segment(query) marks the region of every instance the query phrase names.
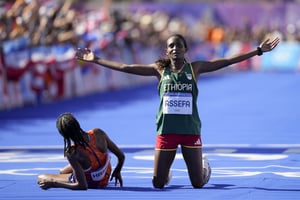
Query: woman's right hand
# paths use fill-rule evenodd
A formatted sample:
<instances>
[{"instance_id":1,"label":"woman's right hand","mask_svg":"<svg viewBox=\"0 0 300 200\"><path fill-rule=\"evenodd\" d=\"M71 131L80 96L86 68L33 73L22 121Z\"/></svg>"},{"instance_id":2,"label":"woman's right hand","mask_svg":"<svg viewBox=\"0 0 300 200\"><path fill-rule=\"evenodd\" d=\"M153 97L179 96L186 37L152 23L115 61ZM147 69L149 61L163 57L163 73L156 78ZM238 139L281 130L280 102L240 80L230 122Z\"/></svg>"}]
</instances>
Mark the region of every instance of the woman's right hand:
<instances>
[{"instance_id":1,"label":"woman's right hand","mask_svg":"<svg viewBox=\"0 0 300 200\"><path fill-rule=\"evenodd\" d=\"M76 54L76 58L80 60L89 62L93 62L95 58L95 56L94 52L87 48L81 49L82 48L78 48Z\"/></svg>"}]
</instances>

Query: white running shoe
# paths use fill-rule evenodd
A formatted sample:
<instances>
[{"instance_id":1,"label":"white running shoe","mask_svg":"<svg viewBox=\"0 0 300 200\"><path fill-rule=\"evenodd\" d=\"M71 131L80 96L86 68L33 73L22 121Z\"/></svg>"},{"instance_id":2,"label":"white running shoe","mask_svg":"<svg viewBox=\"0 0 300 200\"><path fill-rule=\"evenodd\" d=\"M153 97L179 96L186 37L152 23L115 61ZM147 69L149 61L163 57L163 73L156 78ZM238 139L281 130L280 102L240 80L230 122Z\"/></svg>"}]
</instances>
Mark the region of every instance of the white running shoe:
<instances>
[{"instance_id":1,"label":"white running shoe","mask_svg":"<svg viewBox=\"0 0 300 200\"><path fill-rule=\"evenodd\" d=\"M210 165L208 161L208 159L206 155L203 155L203 160L202 158L203 164L203 170L204 174L203 172L204 180L205 184L209 182L211 175L211 169Z\"/></svg>"}]
</instances>

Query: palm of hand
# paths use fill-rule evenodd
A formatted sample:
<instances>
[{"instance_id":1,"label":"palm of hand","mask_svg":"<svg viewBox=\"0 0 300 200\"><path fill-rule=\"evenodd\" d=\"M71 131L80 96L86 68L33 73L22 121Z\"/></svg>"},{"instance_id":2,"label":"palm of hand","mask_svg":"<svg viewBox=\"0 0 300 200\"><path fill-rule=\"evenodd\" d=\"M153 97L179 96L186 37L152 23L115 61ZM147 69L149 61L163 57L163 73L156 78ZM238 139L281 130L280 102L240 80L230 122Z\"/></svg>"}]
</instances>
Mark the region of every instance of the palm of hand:
<instances>
[{"instance_id":1,"label":"palm of hand","mask_svg":"<svg viewBox=\"0 0 300 200\"><path fill-rule=\"evenodd\" d=\"M94 56L93 52L88 52L84 54L83 55L83 59L89 61L90 61L94 60Z\"/></svg>"},{"instance_id":2,"label":"palm of hand","mask_svg":"<svg viewBox=\"0 0 300 200\"><path fill-rule=\"evenodd\" d=\"M94 53L91 50L87 49L81 49L79 48L76 53L76 58L81 60L88 61L93 61L95 57Z\"/></svg>"},{"instance_id":3,"label":"palm of hand","mask_svg":"<svg viewBox=\"0 0 300 200\"><path fill-rule=\"evenodd\" d=\"M271 41L270 40L270 39L265 40L261 45L260 45L263 52L271 51L272 50L277 46L280 41L281 40L277 37Z\"/></svg>"}]
</instances>

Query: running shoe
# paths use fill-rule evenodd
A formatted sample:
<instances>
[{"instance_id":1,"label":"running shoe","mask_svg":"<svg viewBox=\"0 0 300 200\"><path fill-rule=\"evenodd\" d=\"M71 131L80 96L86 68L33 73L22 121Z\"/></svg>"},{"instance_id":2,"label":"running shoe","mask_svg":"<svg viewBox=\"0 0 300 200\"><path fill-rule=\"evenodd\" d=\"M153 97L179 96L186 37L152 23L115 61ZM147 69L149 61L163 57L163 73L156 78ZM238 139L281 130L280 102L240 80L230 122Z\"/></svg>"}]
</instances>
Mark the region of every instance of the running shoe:
<instances>
[{"instance_id":1,"label":"running shoe","mask_svg":"<svg viewBox=\"0 0 300 200\"><path fill-rule=\"evenodd\" d=\"M204 155L203 158L203 167L204 175L203 173L204 179L205 184L209 182L211 175L211 169L210 165L208 161L208 159L206 155Z\"/></svg>"}]
</instances>

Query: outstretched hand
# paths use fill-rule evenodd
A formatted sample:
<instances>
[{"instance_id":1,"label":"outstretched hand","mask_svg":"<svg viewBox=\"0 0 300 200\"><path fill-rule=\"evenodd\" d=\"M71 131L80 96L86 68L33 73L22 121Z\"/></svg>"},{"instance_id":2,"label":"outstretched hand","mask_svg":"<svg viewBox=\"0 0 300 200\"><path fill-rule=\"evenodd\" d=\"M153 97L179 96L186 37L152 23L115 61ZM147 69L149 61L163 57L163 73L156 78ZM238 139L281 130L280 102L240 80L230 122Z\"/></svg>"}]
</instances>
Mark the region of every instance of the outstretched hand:
<instances>
[{"instance_id":1,"label":"outstretched hand","mask_svg":"<svg viewBox=\"0 0 300 200\"><path fill-rule=\"evenodd\" d=\"M261 42L260 47L262 51L263 52L267 52L272 50L278 45L280 41L279 37L277 37L271 41L270 42L270 38L269 38L262 43Z\"/></svg>"},{"instance_id":2,"label":"outstretched hand","mask_svg":"<svg viewBox=\"0 0 300 200\"><path fill-rule=\"evenodd\" d=\"M114 170L111 176L110 180L111 182L114 178L115 180L115 186L117 186L118 182L120 183L120 187L123 187L123 183L121 173L119 171L115 170Z\"/></svg>"},{"instance_id":3,"label":"outstretched hand","mask_svg":"<svg viewBox=\"0 0 300 200\"><path fill-rule=\"evenodd\" d=\"M87 48L81 49L82 48L78 48L76 54L76 58L80 60L90 62L94 61L95 57L95 56L94 52Z\"/></svg>"}]
</instances>

